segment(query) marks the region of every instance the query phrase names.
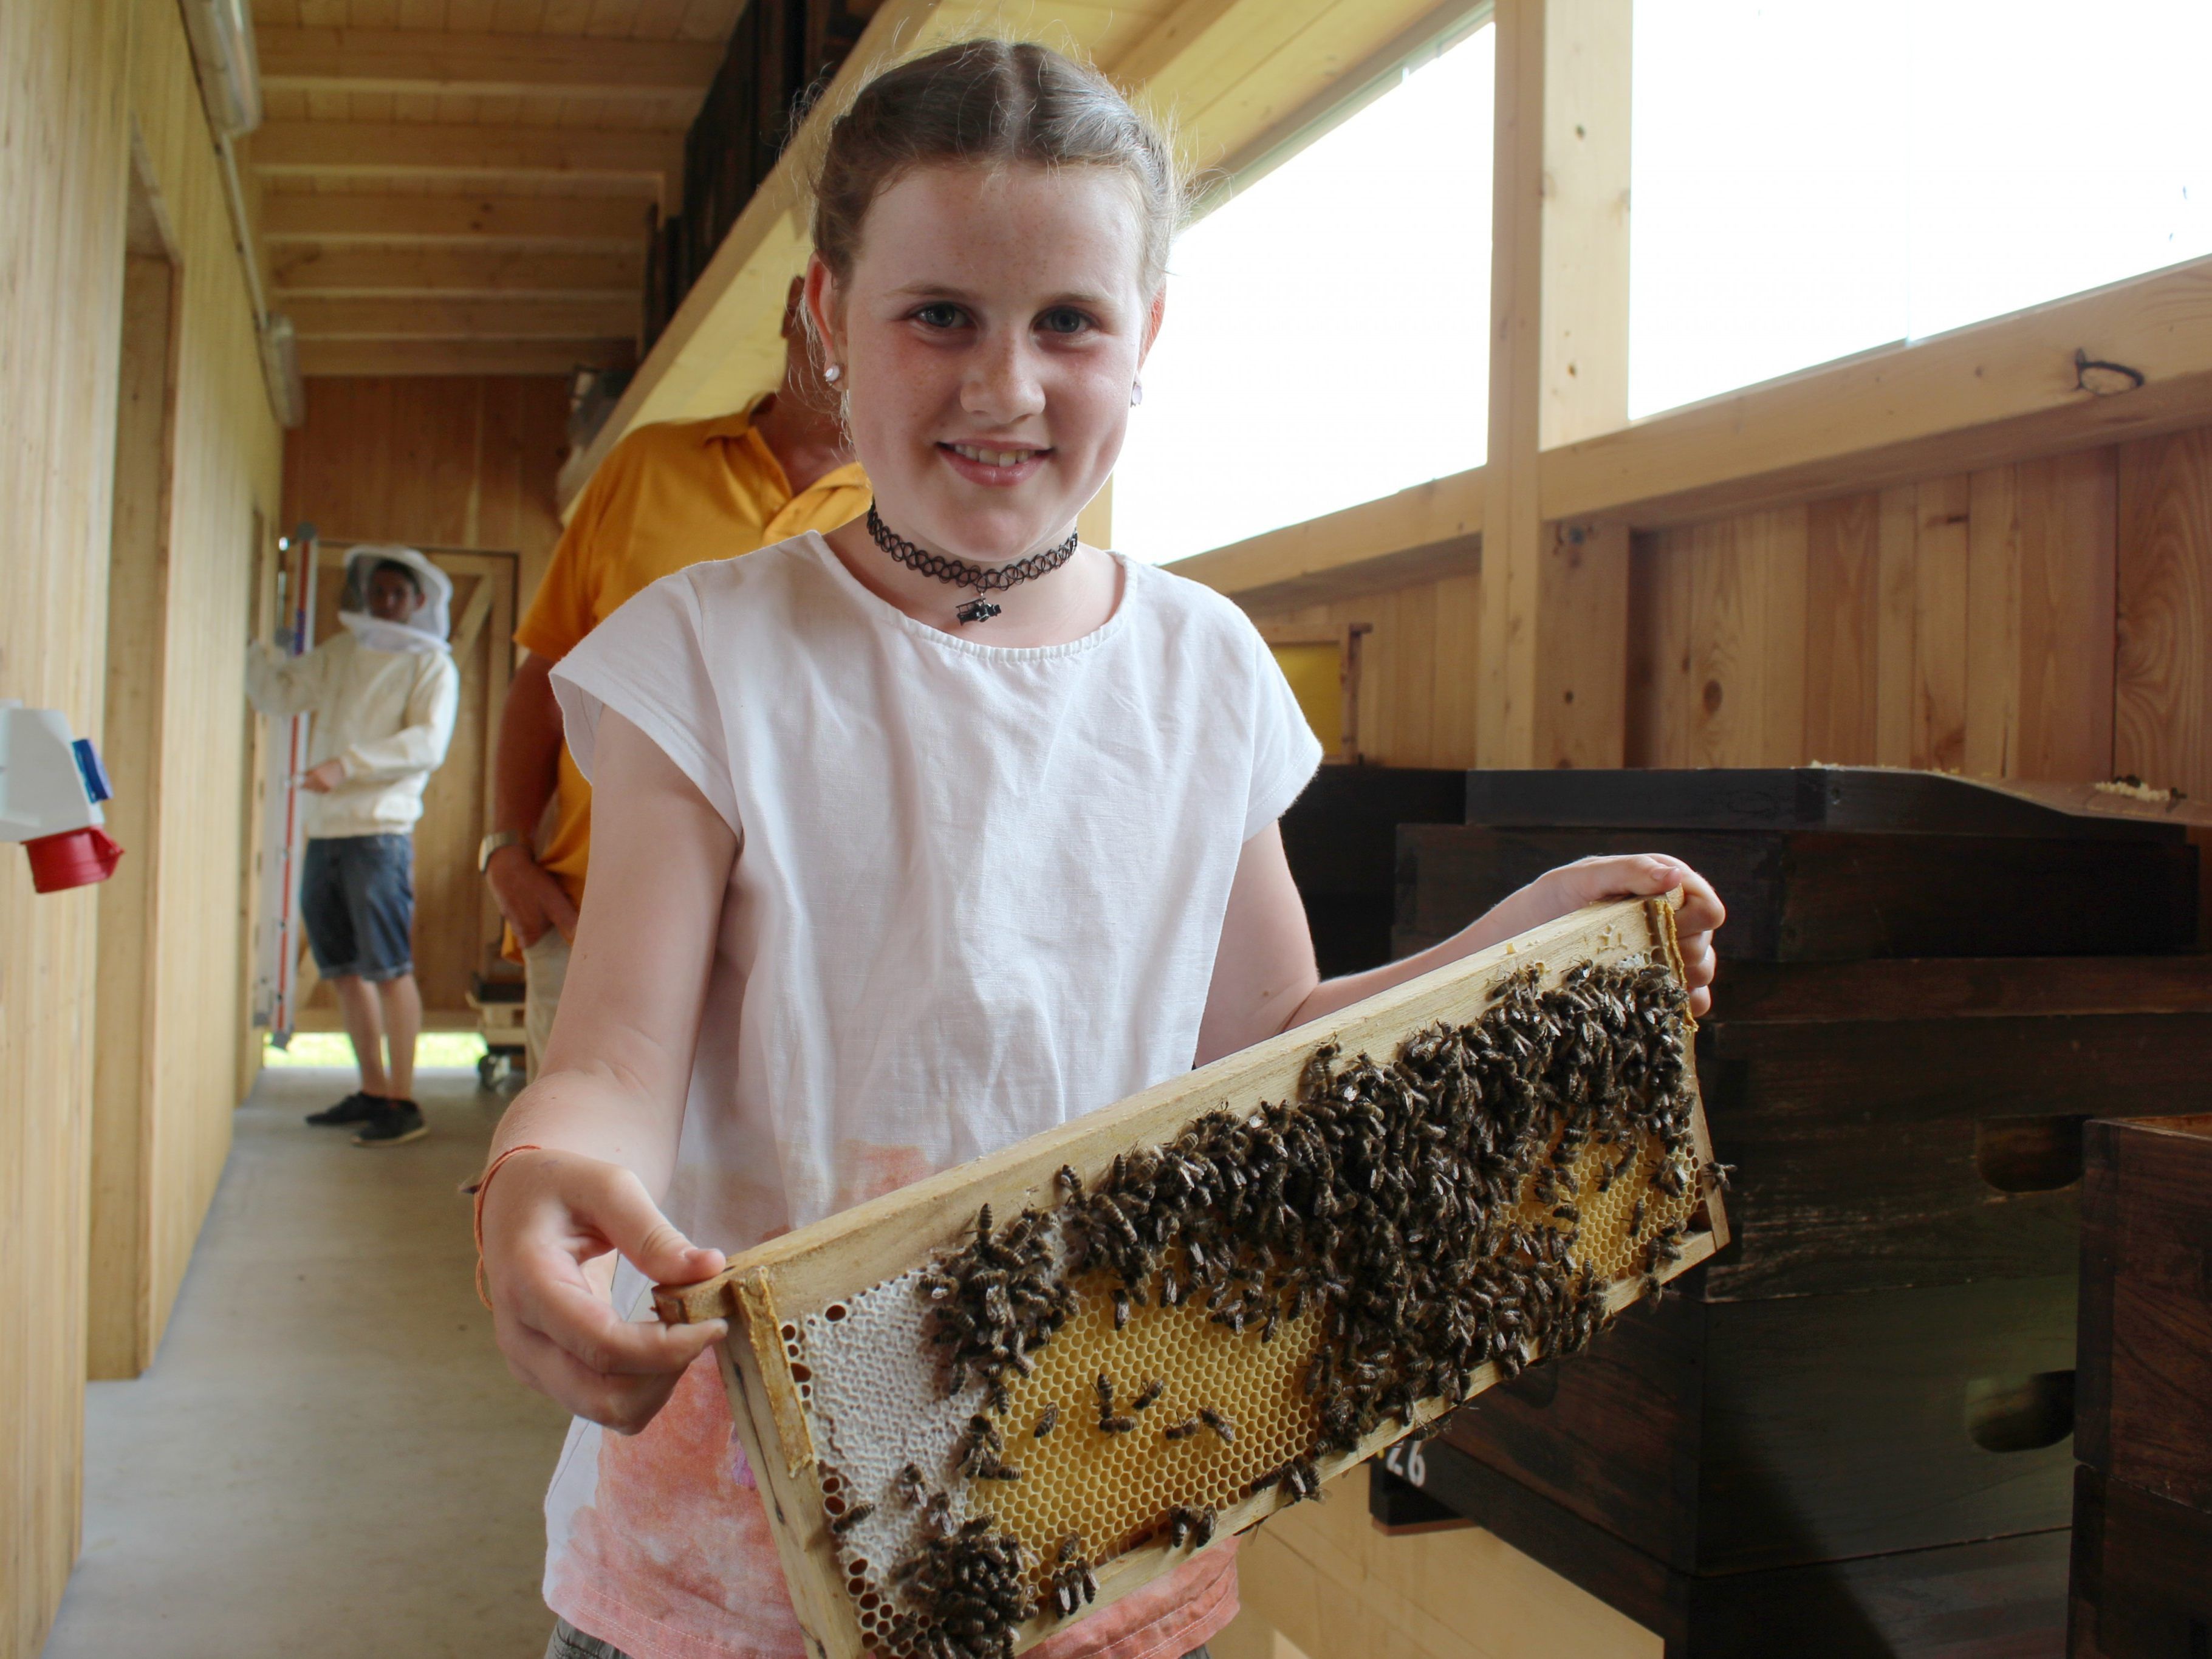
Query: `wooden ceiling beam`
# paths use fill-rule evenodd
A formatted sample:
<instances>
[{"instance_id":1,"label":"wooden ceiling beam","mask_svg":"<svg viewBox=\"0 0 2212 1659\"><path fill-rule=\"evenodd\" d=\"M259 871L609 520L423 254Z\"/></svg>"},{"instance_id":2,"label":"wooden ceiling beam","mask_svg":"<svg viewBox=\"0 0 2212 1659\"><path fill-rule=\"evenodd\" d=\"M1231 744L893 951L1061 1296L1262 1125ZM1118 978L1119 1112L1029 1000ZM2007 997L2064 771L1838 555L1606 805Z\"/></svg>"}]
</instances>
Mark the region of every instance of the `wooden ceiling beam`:
<instances>
[{"instance_id":1,"label":"wooden ceiling beam","mask_svg":"<svg viewBox=\"0 0 2212 1659\"><path fill-rule=\"evenodd\" d=\"M252 137L252 165L266 176L349 177L449 175L635 181L649 192L671 189L682 176L684 134L660 131L430 123L281 120L267 123Z\"/></svg>"},{"instance_id":2,"label":"wooden ceiling beam","mask_svg":"<svg viewBox=\"0 0 2212 1659\"><path fill-rule=\"evenodd\" d=\"M263 199L261 222L264 240L272 244L308 241L325 243L397 242L474 245L503 240L570 247L635 247L649 228L649 209L634 197L585 197L415 196L267 194Z\"/></svg>"},{"instance_id":3,"label":"wooden ceiling beam","mask_svg":"<svg viewBox=\"0 0 2212 1659\"><path fill-rule=\"evenodd\" d=\"M1542 515L1548 520L1617 519L1642 529L1688 522L2073 449L2116 443L2202 423L2212 410L2212 258L2185 264L1904 345L1887 347L1640 420L1620 430L1543 452L1538 466ZM2084 386L2075 353L2142 374L2144 384L2128 391L2125 375L2106 373Z\"/></svg>"},{"instance_id":4,"label":"wooden ceiling beam","mask_svg":"<svg viewBox=\"0 0 2212 1659\"><path fill-rule=\"evenodd\" d=\"M635 344L628 338L541 341L494 339L441 341L305 340L298 347L301 372L306 376L566 375L579 366L619 367L634 360Z\"/></svg>"},{"instance_id":5,"label":"wooden ceiling beam","mask_svg":"<svg viewBox=\"0 0 2212 1659\"><path fill-rule=\"evenodd\" d=\"M263 85L281 90L505 95L545 94L596 98L701 96L711 83L724 54L720 44L708 41L653 41L554 34L501 34L418 30L263 27L255 33Z\"/></svg>"},{"instance_id":6,"label":"wooden ceiling beam","mask_svg":"<svg viewBox=\"0 0 2212 1659\"><path fill-rule=\"evenodd\" d=\"M623 253L538 252L507 248L422 247L419 248L288 244L276 250L270 262L270 286L283 296L312 293L326 296L409 294L468 297L526 296L636 300L642 289L643 248Z\"/></svg>"},{"instance_id":7,"label":"wooden ceiling beam","mask_svg":"<svg viewBox=\"0 0 2212 1659\"><path fill-rule=\"evenodd\" d=\"M1166 568L1228 595L1250 612L1276 612L1480 569L1486 483L1485 469L1479 468L1407 488L1395 494L1174 562Z\"/></svg>"},{"instance_id":8,"label":"wooden ceiling beam","mask_svg":"<svg viewBox=\"0 0 2212 1659\"><path fill-rule=\"evenodd\" d=\"M283 306L301 339L575 339L619 338L636 332L641 308L636 297L601 300L541 300L515 297L481 300L445 298L332 298L294 294Z\"/></svg>"}]
</instances>

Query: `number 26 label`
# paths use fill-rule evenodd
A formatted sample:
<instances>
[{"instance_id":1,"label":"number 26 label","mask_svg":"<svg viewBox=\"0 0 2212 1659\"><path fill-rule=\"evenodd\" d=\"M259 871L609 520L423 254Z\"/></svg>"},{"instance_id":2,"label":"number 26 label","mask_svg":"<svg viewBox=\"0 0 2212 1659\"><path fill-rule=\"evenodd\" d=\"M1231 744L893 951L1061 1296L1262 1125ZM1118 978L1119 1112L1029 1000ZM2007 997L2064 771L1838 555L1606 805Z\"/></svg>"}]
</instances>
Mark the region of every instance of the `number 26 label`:
<instances>
[{"instance_id":1,"label":"number 26 label","mask_svg":"<svg viewBox=\"0 0 2212 1659\"><path fill-rule=\"evenodd\" d=\"M1426 1469L1422 1445L1417 1442L1401 1441L1387 1449L1383 1460L1384 1467L1391 1473L1418 1486L1425 1484Z\"/></svg>"}]
</instances>

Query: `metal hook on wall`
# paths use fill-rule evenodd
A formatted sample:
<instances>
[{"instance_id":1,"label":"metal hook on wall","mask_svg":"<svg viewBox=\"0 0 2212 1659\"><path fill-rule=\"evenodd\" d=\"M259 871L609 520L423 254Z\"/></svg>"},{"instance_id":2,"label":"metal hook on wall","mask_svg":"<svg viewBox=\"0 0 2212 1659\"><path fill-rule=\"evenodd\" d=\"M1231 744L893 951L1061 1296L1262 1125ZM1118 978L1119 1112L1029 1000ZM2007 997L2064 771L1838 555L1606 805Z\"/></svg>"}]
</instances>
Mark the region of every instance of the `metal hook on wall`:
<instances>
[{"instance_id":1,"label":"metal hook on wall","mask_svg":"<svg viewBox=\"0 0 2212 1659\"><path fill-rule=\"evenodd\" d=\"M2122 364L2090 358L2084 349L2077 349L2075 357L2077 388L2100 396L2114 395L2138 389L2146 385L2146 376L2140 371Z\"/></svg>"}]
</instances>

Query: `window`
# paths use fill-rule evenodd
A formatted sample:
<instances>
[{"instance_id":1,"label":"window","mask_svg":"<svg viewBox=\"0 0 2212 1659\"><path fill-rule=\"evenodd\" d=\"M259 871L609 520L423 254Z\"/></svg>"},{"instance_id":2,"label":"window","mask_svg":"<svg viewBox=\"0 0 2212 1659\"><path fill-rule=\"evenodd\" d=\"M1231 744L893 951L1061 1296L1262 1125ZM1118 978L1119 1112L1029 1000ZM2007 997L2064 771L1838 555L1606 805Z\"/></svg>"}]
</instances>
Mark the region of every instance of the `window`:
<instances>
[{"instance_id":1,"label":"window","mask_svg":"<svg viewBox=\"0 0 2212 1659\"><path fill-rule=\"evenodd\" d=\"M1493 32L1486 26L1431 54L1395 86L1188 228L1173 252L1164 328L1144 371L1145 404L1132 412L1128 439L1115 476L1112 515L1115 545L1146 562L1176 559L1481 465L1486 455Z\"/></svg>"},{"instance_id":2,"label":"window","mask_svg":"<svg viewBox=\"0 0 2212 1659\"><path fill-rule=\"evenodd\" d=\"M1822 0L1635 0L1630 415L1645 415L1876 346L1929 335L2212 252L2212 125L2202 70L2212 58L2212 7L2201 0L2139 0L2095 8L2039 0L1874 0L1841 9Z\"/></svg>"}]
</instances>

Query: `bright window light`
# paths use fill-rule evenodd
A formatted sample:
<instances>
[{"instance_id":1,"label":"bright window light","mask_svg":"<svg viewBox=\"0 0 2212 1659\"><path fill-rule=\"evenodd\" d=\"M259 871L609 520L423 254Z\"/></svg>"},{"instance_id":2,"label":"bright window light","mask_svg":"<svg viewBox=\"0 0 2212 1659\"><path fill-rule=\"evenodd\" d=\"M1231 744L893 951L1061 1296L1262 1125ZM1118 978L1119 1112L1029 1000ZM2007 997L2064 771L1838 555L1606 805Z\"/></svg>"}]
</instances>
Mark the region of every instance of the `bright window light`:
<instances>
[{"instance_id":1,"label":"bright window light","mask_svg":"<svg viewBox=\"0 0 2212 1659\"><path fill-rule=\"evenodd\" d=\"M1826 0L1635 0L1630 414L1645 415L1879 345L1918 338L2212 252L2212 107L2203 90L2203 66L2212 60L2212 6L2204 0L2127 0L2091 8L2052 0L1869 0L1841 9Z\"/></svg>"},{"instance_id":2,"label":"bright window light","mask_svg":"<svg viewBox=\"0 0 2212 1659\"><path fill-rule=\"evenodd\" d=\"M1188 229L1173 252L1164 330L1144 370L1145 404L1133 413L1112 490L1113 542L1133 557L1156 562L1182 557L1481 465L1486 457L1493 31L1486 26L1412 71L1397 85Z\"/></svg>"}]
</instances>

